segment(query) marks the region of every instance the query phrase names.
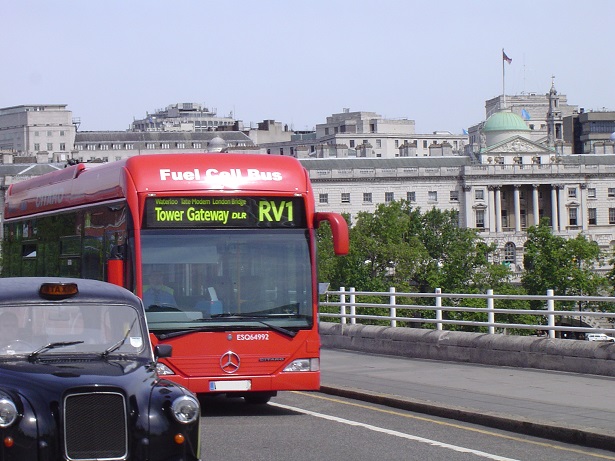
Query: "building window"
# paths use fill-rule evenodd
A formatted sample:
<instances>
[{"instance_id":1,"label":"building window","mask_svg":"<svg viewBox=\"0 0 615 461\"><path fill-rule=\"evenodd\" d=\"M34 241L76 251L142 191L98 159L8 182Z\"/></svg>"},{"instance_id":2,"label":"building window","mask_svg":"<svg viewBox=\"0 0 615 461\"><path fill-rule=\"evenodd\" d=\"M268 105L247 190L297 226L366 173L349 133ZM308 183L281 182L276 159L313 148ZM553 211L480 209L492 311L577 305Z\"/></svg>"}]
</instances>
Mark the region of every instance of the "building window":
<instances>
[{"instance_id":1,"label":"building window","mask_svg":"<svg viewBox=\"0 0 615 461\"><path fill-rule=\"evenodd\" d=\"M115 143L117 144L113 144L112 148L114 149L112 150L121 150L123 145Z\"/></svg>"},{"instance_id":2,"label":"building window","mask_svg":"<svg viewBox=\"0 0 615 461\"><path fill-rule=\"evenodd\" d=\"M381 148L382 146L382 144L381 139L377 139L376 142L376 146L377 148Z\"/></svg>"},{"instance_id":3,"label":"building window","mask_svg":"<svg viewBox=\"0 0 615 461\"><path fill-rule=\"evenodd\" d=\"M192 147L195 148L199 149L202 148L202 144L199 142L195 142L197 143L193 143Z\"/></svg>"},{"instance_id":4,"label":"building window","mask_svg":"<svg viewBox=\"0 0 615 461\"><path fill-rule=\"evenodd\" d=\"M350 203L350 193L342 193L341 196L341 202L344 203Z\"/></svg>"},{"instance_id":5,"label":"building window","mask_svg":"<svg viewBox=\"0 0 615 461\"><path fill-rule=\"evenodd\" d=\"M577 208L575 207L571 207L569 210L569 225L572 226L577 226Z\"/></svg>"},{"instance_id":6,"label":"building window","mask_svg":"<svg viewBox=\"0 0 615 461\"><path fill-rule=\"evenodd\" d=\"M501 210L501 219L502 227L504 228L508 228L509 226L508 219L508 215L507 210Z\"/></svg>"},{"instance_id":7,"label":"building window","mask_svg":"<svg viewBox=\"0 0 615 461\"><path fill-rule=\"evenodd\" d=\"M350 140L349 142L350 148L354 148L355 146L355 140Z\"/></svg>"},{"instance_id":8,"label":"building window","mask_svg":"<svg viewBox=\"0 0 615 461\"><path fill-rule=\"evenodd\" d=\"M372 203L372 193L363 193L363 203Z\"/></svg>"},{"instance_id":9,"label":"building window","mask_svg":"<svg viewBox=\"0 0 615 461\"><path fill-rule=\"evenodd\" d=\"M38 137L39 135L39 131L35 131L34 134L35 137Z\"/></svg>"},{"instance_id":10,"label":"building window","mask_svg":"<svg viewBox=\"0 0 615 461\"><path fill-rule=\"evenodd\" d=\"M611 198L615 198L615 188L608 188L608 197Z\"/></svg>"},{"instance_id":11,"label":"building window","mask_svg":"<svg viewBox=\"0 0 615 461\"><path fill-rule=\"evenodd\" d=\"M48 130L50 131L47 131L47 136L50 137L53 135L52 131Z\"/></svg>"},{"instance_id":12,"label":"building window","mask_svg":"<svg viewBox=\"0 0 615 461\"><path fill-rule=\"evenodd\" d=\"M475 215L476 224L475 225L476 228L483 228L485 227L484 220L484 210L476 210Z\"/></svg>"},{"instance_id":13,"label":"building window","mask_svg":"<svg viewBox=\"0 0 615 461\"><path fill-rule=\"evenodd\" d=\"M568 197L571 198L576 198L577 196L577 189L575 188L568 188Z\"/></svg>"},{"instance_id":14,"label":"building window","mask_svg":"<svg viewBox=\"0 0 615 461\"><path fill-rule=\"evenodd\" d=\"M410 191L412 192L407 192L407 201L410 202L416 202L416 192L414 191Z\"/></svg>"},{"instance_id":15,"label":"building window","mask_svg":"<svg viewBox=\"0 0 615 461\"><path fill-rule=\"evenodd\" d=\"M399 148L399 140L395 140L395 148Z\"/></svg>"},{"instance_id":16,"label":"building window","mask_svg":"<svg viewBox=\"0 0 615 461\"><path fill-rule=\"evenodd\" d=\"M47 151L53 151L53 143L47 143Z\"/></svg>"},{"instance_id":17,"label":"building window","mask_svg":"<svg viewBox=\"0 0 615 461\"><path fill-rule=\"evenodd\" d=\"M428 146L428 142L427 140L423 140L423 148L427 148Z\"/></svg>"},{"instance_id":18,"label":"building window","mask_svg":"<svg viewBox=\"0 0 615 461\"><path fill-rule=\"evenodd\" d=\"M96 150L96 145L94 144L87 144L86 146L86 150L92 151Z\"/></svg>"},{"instance_id":19,"label":"building window","mask_svg":"<svg viewBox=\"0 0 615 461\"><path fill-rule=\"evenodd\" d=\"M130 150L134 149L134 148L133 144L125 144L124 147L126 150Z\"/></svg>"},{"instance_id":20,"label":"building window","mask_svg":"<svg viewBox=\"0 0 615 461\"><path fill-rule=\"evenodd\" d=\"M284 155L284 148L282 147L280 148L279 149L279 153L280 155Z\"/></svg>"},{"instance_id":21,"label":"building window","mask_svg":"<svg viewBox=\"0 0 615 461\"><path fill-rule=\"evenodd\" d=\"M170 148L170 144L168 143L162 143L161 146L162 149L168 149Z\"/></svg>"},{"instance_id":22,"label":"building window","mask_svg":"<svg viewBox=\"0 0 615 461\"><path fill-rule=\"evenodd\" d=\"M34 146L34 151L38 152L39 150L40 152L40 145L39 143L35 143Z\"/></svg>"},{"instance_id":23,"label":"building window","mask_svg":"<svg viewBox=\"0 0 615 461\"><path fill-rule=\"evenodd\" d=\"M597 223L597 212L596 208L588 208L588 224L591 225L596 225Z\"/></svg>"},{"instance_id":24,"label":"building window","mask_svg":"<svg viewBox=\"0 0 615 461\"><path fill-rule=\"evenodd\" d=\"M459 201L459 192L456 190L452 190L454 191L450 191L450 201L454 201L455 202Z\"/></svg>"},{"instance_id":25,"label":"building window","mask_svg":"<svg viewBox=\"0 0 615 461\"><path fill-rule=\"evenodd\" d=\"M64 143L60 143L60 151L66 151L66 144Z\"/></svg>"},{"instance_id":26,"label":"building window","mask_svg":"<svg viewBox=\"0 0 615 461\"><path fill-rule=\"evenodd\" d=\"M388 203L394 201L394 193L392 192L385 192L385 203Z\"/></svg>"},{"instance_id":27,"label":"building window","mask_svg":"<svg viewBox=\"0 0 615 461\"><path fill-rule=\"evenodd\" d=\"M155 149L155 143L147 143L146 145L146 149Z\"/></svg>"},{"instance_id":28,"label":"building window","mask_svg":"<svg viewBox=\"0 0 615 461\"><path fill-rule=\"evenodd\" d=\"M319 203L322 204L327 204L328 202L328 194L326 193L323 193L319 194Z\"/></svg>"},{"instance_id":29,"label":"building window","mask_svg":"<svg viewBox=\"0 0 615 461\"><path fill-rule=\"evenodd\" d=\"M428 200L431 201L437 201L437 191L428 191Z\"/></svg>"},{"instance_id":30,"label":"building window","mask_svg":"<svg viewBox=\"0 0 615 461\"><path fill-rule=\"evenodd\" d=\"M596 198L596 189L594 188L588 188L587 191L588 198Z\"/></svg>"},{"instance_id":31,"label":"building window","mask_svg":"<svg viewBox=\"0 0 615 461\"><path fill-rule=\"evenodd\" d=\"M176 143L176 148L180 149L184 149L185 147L185 143L183 142L180 142Z\"/></svg>"},{"instance_id":32,"label":"building window","mask_svg":"<svg viewBox=\"0 0 615 461\"><path fill-rule=\"evenodd\" d=\"M615 208L609 208L609 224L615 224Z\"/></svg>"},{"instance_id":33,"label":"building window","mask_svg":"<svg viewBox=\"0 0 615 461\"><path fill-rule=\"evenodd\" d=\"M504 248L504 259L505 263L511 264L515 264L516 262L516 247L514 243L510 242L507 242Z\"/></svg>"},{"instance_id":34,"label":"building window","mask_svg":"<svg viewBox=\"0 0 615 461\"><path fill-rule=\"evenodd\" d=\"M484 200L484 190L482 189L476 189L475 192L475 199L478 200Z\"/></svg>"},{"instance_id":35,"label":"building window","mask_svg":"<svg viewBox=\"0 0 615 461\"><path fill-rule=\"evenodd\" d=\"M62 129L59 133L60 136L65 136L65 131L63 130Z\"/></svg>"}]
</instances>

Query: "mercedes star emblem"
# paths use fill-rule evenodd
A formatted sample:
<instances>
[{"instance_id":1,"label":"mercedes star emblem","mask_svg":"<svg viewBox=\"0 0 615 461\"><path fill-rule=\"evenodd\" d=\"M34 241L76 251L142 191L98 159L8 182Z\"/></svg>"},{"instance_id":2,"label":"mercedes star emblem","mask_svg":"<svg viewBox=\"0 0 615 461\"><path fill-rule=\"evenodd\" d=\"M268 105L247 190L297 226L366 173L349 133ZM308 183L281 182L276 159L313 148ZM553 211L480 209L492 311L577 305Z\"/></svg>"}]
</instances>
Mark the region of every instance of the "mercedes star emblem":
<instances>
[{"instance_id":1,"label":"mercedes star emblem","mask_svg":"<svg viewBox=\"0 0 615 461\"><path fill-rule=\"evenodd\" d=\"M230 374L235 373L239 369L240 365L240 359L238 355L232 351L228 351L221 356L220 360L220 364L221 368L225 373Z\"/></svg>"}]
</instances>

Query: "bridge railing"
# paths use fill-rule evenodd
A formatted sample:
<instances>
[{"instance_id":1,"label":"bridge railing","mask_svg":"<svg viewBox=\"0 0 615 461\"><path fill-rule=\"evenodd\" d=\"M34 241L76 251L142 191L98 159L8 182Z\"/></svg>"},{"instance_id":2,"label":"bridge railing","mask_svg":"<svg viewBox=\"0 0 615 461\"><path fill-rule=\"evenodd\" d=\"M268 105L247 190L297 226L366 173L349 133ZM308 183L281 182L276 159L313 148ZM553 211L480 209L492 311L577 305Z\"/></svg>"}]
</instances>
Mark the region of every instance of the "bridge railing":
<instances>
[{"instance_id":1,"label":"bridge railing","mask_svg":"<svg viewBox=\"0 0 615 461\"><path fill-rule=\"evenodd\" d=\"M495 294L490 289L484 294L443 293L437 288L434 293L398 293L393 286L388 292L373 292L357 291L353 288L342 287L336 291L328 290L322 293L318 317L351 324L359 323L398 326L408 326L440 330L451 329L480 332L514 334L515 330L526 330L527 334L545 335L551 338L558 336L569 337L578 337L587 333L603 333L613 336L615 332L615 297L589 296L557 296L549 289L546 295L507 295ZM525 301L540 305L538 309L501 308L502 301ZM480 300L473 302L474 306L461 306L465 299ZM523 315L524 322L514 321L515 316ZM455 315L460 312L475 314L468 316ZM420 299L432 299L419 304L415 302ZM475 304L484 304L480 308Z\"/></svg>"}]
</instances>

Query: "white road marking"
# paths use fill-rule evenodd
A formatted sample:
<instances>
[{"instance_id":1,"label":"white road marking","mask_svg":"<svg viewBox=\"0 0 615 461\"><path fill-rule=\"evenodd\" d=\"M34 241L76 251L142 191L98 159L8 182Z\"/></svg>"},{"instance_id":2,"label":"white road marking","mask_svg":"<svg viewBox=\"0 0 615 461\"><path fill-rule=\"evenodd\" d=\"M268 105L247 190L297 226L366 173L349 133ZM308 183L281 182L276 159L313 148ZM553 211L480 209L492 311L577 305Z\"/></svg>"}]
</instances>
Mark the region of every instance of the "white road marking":
<instances>
[{"instance_id":1,"label":"white road marking","mask_svg":"<svg viewBox=\"0 0 615 461\"><path fill-rule=\"evenodd\" d=\"M496 455L476 450L449 444L433 440L375 426L355 421L345 419L333 416L302 409L273 402L270 402L268 405L274 406L285 409L328 420L337 422L348 425L362 427L366 429L387 434L393 436L407 439L422 443L463 453L470 453L487 459L501 461L520 461L515 459Z\"/></svg>"}]
</instances>

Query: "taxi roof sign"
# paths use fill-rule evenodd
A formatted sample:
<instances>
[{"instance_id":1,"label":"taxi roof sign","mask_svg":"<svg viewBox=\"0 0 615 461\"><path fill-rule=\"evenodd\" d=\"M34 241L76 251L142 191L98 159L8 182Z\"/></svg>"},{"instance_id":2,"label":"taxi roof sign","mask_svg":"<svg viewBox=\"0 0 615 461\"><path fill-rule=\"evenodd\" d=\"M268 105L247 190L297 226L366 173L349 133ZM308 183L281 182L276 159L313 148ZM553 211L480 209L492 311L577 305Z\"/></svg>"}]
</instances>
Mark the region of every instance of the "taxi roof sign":
<instances>
[{"instance_id":1,"label":"taxi roof sign","mask_svg":"<svg viewBox=\"0 0 615 461\"><path fill-rule=\"evenodd\" d=\"M79 291L76 283L49 282L51 283L43 283L40 288L39 291L40 296L46 299L62 299L76 295Z\"/></svg>"}]
</instances>

